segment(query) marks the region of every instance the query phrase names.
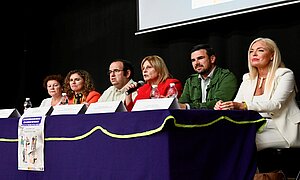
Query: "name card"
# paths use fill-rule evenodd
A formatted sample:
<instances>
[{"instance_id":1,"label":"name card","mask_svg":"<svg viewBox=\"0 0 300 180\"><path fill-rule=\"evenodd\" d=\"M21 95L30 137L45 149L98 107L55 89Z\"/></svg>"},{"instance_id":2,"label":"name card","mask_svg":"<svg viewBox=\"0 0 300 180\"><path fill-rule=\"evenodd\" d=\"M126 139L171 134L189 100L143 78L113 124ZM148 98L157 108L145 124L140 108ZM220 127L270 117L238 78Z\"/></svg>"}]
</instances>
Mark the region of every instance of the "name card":
<instances>
[{"instance_id":1,"label":"name card","mask_svg":"<svg viewBox=\"0 0 300 180\"><path fill-rule=\"evenodd\" d=\"M0 118L16 118L21 116L17 109L13 108L14 109L0 109Z\"/></svg>"},{"instance_id":2,"label":"name card","mask_svg":"<svg viewBox=\"0 0 300 180\"><path fill-rule=\"evenodd\" d=\"M87 106L84 104L73 104L71 105L64 105L54 106L53 109L53 113L52 111L51 115L73 115L86 113L84 112L87 110Z\"/></svg>"},{"instance_id":3,"label":"name card","mask_svg":"<svg viewBox=\"0 0 300 180\"><path fill-rule=\"evenodd\" d=\"M45 107L39 107L29 108L26 110L24 112L22 116L22 117L26 117L39 116L50 115L53 110L52 106L49 106Z\"/></svg>"},{"instance_id":4,"label":"name card","mask_svg":"<svg viewBox=\"0 0 300 180\"><path fill-rule=\"evenodd\" d=\"M161 98L157 99L145 99L137 100L132 110L133 111L140 111L149 110L166 109L180 109L177 98Z\"/></svg>"},{"instance_id":5,"label":"name card","mask_svg":"<svg viewBox=\"0 0 300 180\"><path fill-rule=\"evenodd\" d=\"M91 114L104 113L121 112L126 112L127 110L125 106L124 105L123 101L110 101L108 102L103 102L91 103L88 108L85 114Z\"/></svg>"}]
</instances>

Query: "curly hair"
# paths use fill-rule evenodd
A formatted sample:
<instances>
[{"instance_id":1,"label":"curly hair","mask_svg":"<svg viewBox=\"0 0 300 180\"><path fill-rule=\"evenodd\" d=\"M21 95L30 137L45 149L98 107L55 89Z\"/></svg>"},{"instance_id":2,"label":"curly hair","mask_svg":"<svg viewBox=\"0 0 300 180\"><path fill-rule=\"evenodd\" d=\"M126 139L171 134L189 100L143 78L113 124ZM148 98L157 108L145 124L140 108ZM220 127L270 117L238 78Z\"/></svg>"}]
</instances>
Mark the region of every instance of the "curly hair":
<instances>
[{"instance_id":1,"label":"curly hair","mask_svg":"<svg viewBox=\"0 0 300 180\"><path fill-rule=\"evenodd\" d=\"M73 96L74 95L74 91L71 89L70 84L70 76L74 74L78 74L79 76L83 78L84 82L84 85L82 91L83 95L86 96L90 93L88 92L95 90L95 88L92 77L91 76L87 71L79 69L75 69L77 70L72 70L66 75L64 83L64 90L69 98Z\"/></svg>"}]
</instances>

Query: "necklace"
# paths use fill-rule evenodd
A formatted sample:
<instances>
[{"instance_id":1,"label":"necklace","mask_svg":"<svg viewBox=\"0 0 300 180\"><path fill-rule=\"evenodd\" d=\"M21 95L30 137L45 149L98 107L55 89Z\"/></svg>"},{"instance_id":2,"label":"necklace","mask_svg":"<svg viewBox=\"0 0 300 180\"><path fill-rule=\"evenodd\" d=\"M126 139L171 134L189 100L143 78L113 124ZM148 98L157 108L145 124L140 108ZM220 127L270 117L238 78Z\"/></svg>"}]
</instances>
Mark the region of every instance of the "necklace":
<instances>
[{"instance_id":1,"label":"necklace","mask_svg":"<svg viewBox=\"0 0 300 180\"><path fill-rule=\"evenodd\" d=\"M259 80L260 78L260 82L258 88L261 88L262 86L263 81L267 78L263 77L260 77Z\"/></svg>"},{"instance_id":2,"label":"necklace","mask_svg":"<svg viewBox=\"0 0 300 180\"><path fill-rule=\"evenodd\" d=\"M73 102L75 104L81 104L81 103L83 99L83 94L81 93L77 93L79 94L75 94Z\"/></svg>"}]
</instances>

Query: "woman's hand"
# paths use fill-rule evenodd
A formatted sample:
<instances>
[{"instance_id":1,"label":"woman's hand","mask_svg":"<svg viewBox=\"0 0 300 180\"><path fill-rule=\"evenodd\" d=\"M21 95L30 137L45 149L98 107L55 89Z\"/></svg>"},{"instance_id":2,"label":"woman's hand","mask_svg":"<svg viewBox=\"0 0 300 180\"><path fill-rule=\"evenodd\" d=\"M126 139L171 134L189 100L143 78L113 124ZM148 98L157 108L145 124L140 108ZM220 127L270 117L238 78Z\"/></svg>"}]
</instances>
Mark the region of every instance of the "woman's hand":
<instances>
[{"instance_id":1,"label":"woman's hand","mask_svg":"<svg viewBox=\"0 0 300 180\"><path fill-rule=\"evenodd\" d=\"M123 87L125 90L126 91L131 90L129 89L136 88L137 87L137 83L135 81L134 83L128 84ZM128 96L131 94L126 95Z\"/></svg>"},{"instance_id":2,"label":"woman's hand","mask_svg":"<svg viewBox=\"0 0 300 180\"><path fill-rule=\"evenodd\" d=\"M125 100L124 103L125 101L125 106L127 106L133 101L132 98L132 93L128 94L126 94ZM125 91L129 91L127 90L137 87L137 83L135 82L130 84L129 84L124 87Z\"/></svg>"},{"instance_id":3,"label":"woman's hand","mask_svg":"<svg viewBox=\"0 0 300 180\"><path fill-rule=\"evenodd\" d=\"M230 101L224 102L221 100L220 100L215 104L214 109L217 110L230 110L237 109L236 107L235 109L236 102Z\"/></svg>"},{"instance_id":4,"label":"woman's hand","mask_svg":"<svg viewBox=\"0 0 300 180\"><path fill-rule=\"evenodd\" d=\"M247 110L247 105L246 107L245 103L242 103L231 101L224 102L220 100L220 101L217 102L214 107L215 110Z\"/></svg>"},{"instance_id":5,"label":"woman's hand","mask_svg":"<svg viewBox=\"0 0 300 180\"><path fill-rule=\"evenodd\" d=\"M222 110L221 106L223 102L224 101L220 100L215 104L214 109L215 110Z\"/></svg>"}]
</instances>

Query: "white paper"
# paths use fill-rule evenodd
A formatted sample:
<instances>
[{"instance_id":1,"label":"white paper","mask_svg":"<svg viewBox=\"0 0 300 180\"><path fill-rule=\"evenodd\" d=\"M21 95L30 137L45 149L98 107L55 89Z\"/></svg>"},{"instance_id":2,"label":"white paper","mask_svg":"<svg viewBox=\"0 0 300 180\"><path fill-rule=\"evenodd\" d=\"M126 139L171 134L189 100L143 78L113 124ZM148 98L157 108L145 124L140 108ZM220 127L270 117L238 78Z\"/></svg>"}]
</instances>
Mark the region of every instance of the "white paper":
<instances>
[{"instance_id":1,"label":"white paper","mask_svg":"<svg viewBox=\"0 0 300 180\"><path fill-rule=\"evenodd\" d=\"M166 109L180 109L177 98L161 98L157 99L145 99L137 100L132 110L133 111L140 111L149 110Z\"/></svg>"},{"instance_id":2,"label":"white paper","mask_svg":"<svg viewBox=\"0 0 300 180\"><path fill-rule=\"evenodd\" d=\"M231 0L192 0L192 9L198 8L206 6L212 6L217 5L223 3L233 1Z\"/></svg>"},{"instance_id":3,"label":"white paper","mask_svg":"<svg viewBox=\"0 0 300 180\"><path fill-rule=\"evenodd\" d=\"M49 115L53 109L52 106L48 106L44 107L39 107L29 108L26 110L24 112L22 116L23 117L29 117L38 116Z\"/></svg>"},{"instance_id":4,"label":"white paper","mask_svg":"<svg viewBox=\"0 0 300 180\"><path fill-rule=\"evenodd\" d=\"M0 118L6 118L19 117L21 116L17 109L13 108L15 109L0 109Z\"/></svg>"},{"instance_id":5,"label":"white paper","mask_svg":"<svg viewBox=\"0 0 300 180\"><path fill-rule=\"evenodd\" d=\"M37 116L33 117L22 116L19 120L18 133L18 169L20 170L43 171L44 171L44 129L45 115L41 116Z\"/></svg>"},{"instance_id":6,"label":"white paper","mask_svg":"<svg viewBox=\"0 0 300 180\"><path fill-rule=\"evenodd\" d=\"M51 115L69 115L74 114L72 115L80 114L85 112L87 108L85 104L74 104L70 105L66 105L54 106L53 109L53 113L52 111Z\"/></svg>"},{"instance_id":7,"label":"white paper","mask_svg":"<svg viewBox=\"0 0 300 180\"><path fill-rule=\"evenodd\" d=\"M88 108L85 114L90 114L103 113L120 112L125 112L127 111L124 105L123 101L110 101L106 102L103 102L91 103Z\"/></svg>"}]
</instances>

